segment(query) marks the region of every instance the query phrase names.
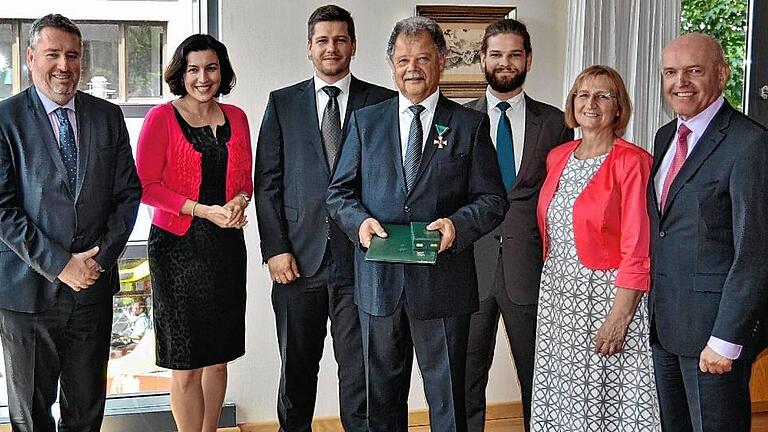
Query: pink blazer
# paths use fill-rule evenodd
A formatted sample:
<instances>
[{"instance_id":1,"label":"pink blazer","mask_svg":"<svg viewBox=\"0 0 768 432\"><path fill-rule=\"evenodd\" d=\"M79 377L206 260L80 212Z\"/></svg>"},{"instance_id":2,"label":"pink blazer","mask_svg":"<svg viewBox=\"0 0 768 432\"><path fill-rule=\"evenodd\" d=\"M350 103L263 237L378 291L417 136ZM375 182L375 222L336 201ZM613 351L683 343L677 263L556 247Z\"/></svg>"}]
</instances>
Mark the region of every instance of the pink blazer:
<instances>
[{"instance_id":1,"label":"pink blazer","mask_svg":"<svg viewBox=\"0 0 768 432\"><path fill-rule=\"evenodd\" d=\"M646 190L650 176L652 157L644 150L618 137L612 149L601 166L574 203L573 218L575 242L578 255L583 265L591 269L618 269L615 286L645 291L650 290L650 260L649 256L650 228L646 200ZM581 141L575 140L558 146L549 153L547 160L547 176L541 189L537 212L538 224L542 239L545 261L548 253L546 214L558 186L561 175L568 160Z\"/></svg>"},{"instance_id":2,"label":"pink blazer","mask_svg":"<svg viewBox=\"0 0 768 432\"><path fill-rule=\"evenodd\" d=\"M142 202L154 207L153 224L176 235L184 235L191 225L192 216L180 213L187 198L197 202L202 177L201 156L186 139L176 118L172 104L168 102L155 107L147 113L138 141L137 158L137 170L143 189ZM252 163L250 133L246 115L242 110L232 105L220 103L219 105L230 123L232 134L228 144L228 159L226 183L226 198L228 202L241 192L251 195L253 191L251 171Z\"/></svg>"}]
</instances>

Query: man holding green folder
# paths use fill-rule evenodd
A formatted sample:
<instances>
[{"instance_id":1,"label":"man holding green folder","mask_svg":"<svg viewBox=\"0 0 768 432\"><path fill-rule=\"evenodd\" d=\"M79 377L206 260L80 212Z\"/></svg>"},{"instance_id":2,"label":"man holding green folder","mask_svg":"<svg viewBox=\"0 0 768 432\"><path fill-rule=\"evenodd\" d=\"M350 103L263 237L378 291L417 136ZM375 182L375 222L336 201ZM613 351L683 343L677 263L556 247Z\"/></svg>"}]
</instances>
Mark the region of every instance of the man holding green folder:
<instances>
[{"instance_id":1,"label":"man holding green folder","mask_svg":"<svg viewBox=\"0 0 768 432\"><path fill-rule=\"evenodd\" d=\"M442 30L435 22L423 17L411 17L397 23L390 37L387 52L400 96L352 113L349 130L328 194L327 208L342 229L358 246L355 253L355 299L361 318L368 399L368 425L370 431L407 431L407 403L414 348L416 353L430 411L431 429L442 431L467 431L464 403L464 375L470 313L478 309L478 295L472 243L502 222L508 206L495 152L490 139L488 117L448 100L438 90L439 77L445 65L446 45ZM408 225L412 222L428 222L426 229L440 231L441 237L435 265L365 261L365 251L374 237L388 237L382 224Z\"/></svg>"}]
</instances>

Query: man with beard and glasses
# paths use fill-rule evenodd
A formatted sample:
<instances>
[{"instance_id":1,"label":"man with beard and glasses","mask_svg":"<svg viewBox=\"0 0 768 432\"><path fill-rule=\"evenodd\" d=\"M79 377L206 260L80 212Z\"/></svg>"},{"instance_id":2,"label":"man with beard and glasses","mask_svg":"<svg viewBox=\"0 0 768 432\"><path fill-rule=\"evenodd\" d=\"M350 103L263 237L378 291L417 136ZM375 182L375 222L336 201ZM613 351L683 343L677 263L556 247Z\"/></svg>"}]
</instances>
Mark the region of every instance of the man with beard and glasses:
<instances>
[{"instance_id":1,"label":"man with beard and glasses","mask_svg":"<svg viewBox=\"0 0 768 432\"><path fill-rule=\"evenodd\" d=\"M282 431L310 431L316 398L319 364L323 351L327 320L331 320L331 332L338 368L341 421L346 431L366 431L366 402L362 347L358 311L353 298L353 247L351 242L328 216L325 206L327 188L337 160L351 113L356 109L394 97L396 92L356 79L350 72L350 63L356 49L355 27L350 12L336 5L321 6L309 17L307 49L315 71L314 78L271 92L258 138L255 173L255 198L262 253L273 282L272 298L282 365L278 398L278 416Z\"/></svg>"},{"instance_id":2,"label":"man with beard and glasses","mask_svg":"<svg viewBox=\"0 0 768 432\"><path fill-rule=\"evenodd\" d=\"M470 432L484 430L486 400L485 393L493 357L499 317L503 318L521 389L526 432L529 428L538 292L542 267L542 246L537 227L536 213L539 191L546 174L546 158L550 149L573 138L573 131L565 125L563 112L549 105L533 100L523 92L523 86L532 61L532 51L530 37L525 25L513 19L504 19L493 23L486 28L481 47L481 67L489 84L484 96L465 105L488 114L491 125L491 138L495 146L510 207L502 225L476 242L474 252L478 278L480 308L471 316L466 379L466 407Z\"/></svg>"}]
</instances>

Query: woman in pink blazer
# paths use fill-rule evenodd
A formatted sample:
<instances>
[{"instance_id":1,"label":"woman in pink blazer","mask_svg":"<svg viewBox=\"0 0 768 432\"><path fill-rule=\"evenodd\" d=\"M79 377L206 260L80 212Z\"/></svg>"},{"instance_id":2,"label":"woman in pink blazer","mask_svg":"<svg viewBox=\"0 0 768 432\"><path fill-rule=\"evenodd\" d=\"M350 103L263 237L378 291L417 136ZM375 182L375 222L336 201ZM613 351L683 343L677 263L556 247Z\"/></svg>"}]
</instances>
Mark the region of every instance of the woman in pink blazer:
<instances>
[{"instance_id":1,"label":"woman in pink blazer","mask_svg":"<svg viewBox=\"0 0 768 432\"><path fill-rule=\"evenodd\" d=\"M252 195L250 134L246 116L240 108L215 101L219 95L228 94L234 85L235 77L225 46L209 35L192 35L178 47L164 74L171 92L181 97L173 101L157 106L147 114L138 142L137 165L143 188L143 202L154 207L153 222L148 244L148 251L153 291L153 314L156 338L157 365L172 369L171 406L179 431L211 432L216 430L227 383L227 362L245 354L246 251L242 228L247 222L244 212Z\"/></svg>"},{"instance_id":2,"label":"woman in pink blazer","mask_svg":"<svg viewBox=\"0 0 768 432\"><path fill-rule=\"evenodd\" d=\"M645 196L652 160L647 152L621 138L631 116L631 105L622 78L615 70L604 66L591 66L577 77L566 101L566 124L581 129L582 139L566 143L552 150L547 159L547 175L541 190L538 205L539 227L544 247L544 265L540 287L531 425L531 431L572 430L617 430L632 432L660 430L658 405L653 374L646 307L637 307L649 287L649 225Z\"/></svg>"}]
</instances>

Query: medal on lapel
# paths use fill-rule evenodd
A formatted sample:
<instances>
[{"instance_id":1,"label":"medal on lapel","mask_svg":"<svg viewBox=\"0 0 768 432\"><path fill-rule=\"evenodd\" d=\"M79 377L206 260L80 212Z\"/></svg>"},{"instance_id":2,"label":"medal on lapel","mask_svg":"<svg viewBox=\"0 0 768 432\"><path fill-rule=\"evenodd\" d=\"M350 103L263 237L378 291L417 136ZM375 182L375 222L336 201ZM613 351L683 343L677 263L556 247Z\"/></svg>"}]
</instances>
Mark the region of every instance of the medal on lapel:
<instances>
[{"instance_id":1,"label":"medal on lapel","mask_svg":"<svg viewBox=\"0 0 768 432\"><path fill-rule=\"evenodd\" d=\"M444 139L444 135L449 129L449 127L440 124L436 124L435 127L437 134L437 139L435 139L433 143L437 146L438 149L442 149L449 144L445 138Z\"/></svg>"}]
</instances>

